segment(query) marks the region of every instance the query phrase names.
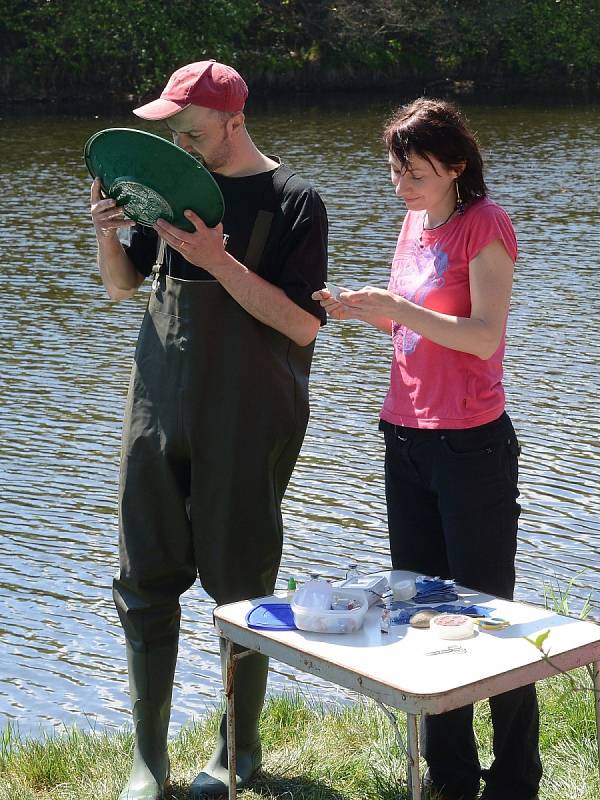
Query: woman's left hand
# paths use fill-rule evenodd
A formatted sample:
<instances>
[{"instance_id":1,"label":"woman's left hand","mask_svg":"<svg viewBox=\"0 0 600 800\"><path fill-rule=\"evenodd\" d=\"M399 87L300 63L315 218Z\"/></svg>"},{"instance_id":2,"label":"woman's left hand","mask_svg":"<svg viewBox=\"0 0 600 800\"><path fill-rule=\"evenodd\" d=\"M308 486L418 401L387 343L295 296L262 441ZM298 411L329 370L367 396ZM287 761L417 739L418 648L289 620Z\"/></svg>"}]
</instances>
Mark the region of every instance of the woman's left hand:
<instances>
[{"instance_id":1,"label":"woman's left hand","mask_svg":"<svg viewBox=\"0 0 600 800\"><path fill-rule=\"evenodd\" d=\"M398 302L399 298L387 290L382 289L375 287L368 286L356 291L343 291L338 299L343 305L352 309L352 316L359 319L379 318L383 317L388 318L394 318L398 311Z\"/></svg>"}]
</instances>

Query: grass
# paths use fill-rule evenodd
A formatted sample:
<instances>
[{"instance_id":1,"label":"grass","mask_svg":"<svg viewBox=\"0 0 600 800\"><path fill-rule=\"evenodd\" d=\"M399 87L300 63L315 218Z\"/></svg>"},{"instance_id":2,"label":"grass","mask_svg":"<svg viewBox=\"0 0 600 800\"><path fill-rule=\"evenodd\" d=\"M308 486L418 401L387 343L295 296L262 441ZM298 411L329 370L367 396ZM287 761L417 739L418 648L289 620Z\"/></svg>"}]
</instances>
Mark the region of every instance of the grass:
<instances>
[{"instance_id":1,"label":"grass","mask_svg":"<svg viewBox=\"0 0 600 800\"><path fill-rule=\"evenodd\" d=\"M241 800L404 800L408 798L405 782L406 763L388 719L376 705L362 698L355 703L330 709L297 696L286 695L268 700L261 723L264 755L263 771L251 788L240 793ZM37 739L22 738L14 727L8 726L0 736L0 800L115 800L127 775L133 738L129 732L102 734L75 729ZM540 795L541 800L596 800L600 797L593 696L588 672L582 669L577 672L578 685L589 688L574 692L564 675L538 684L541 713L541 745L545 774ZM170 795L174 800L187 800L187 787L209 754L221 710L183 728L170 744L173 783ZM487 702L476 705L475 725L483 765L491 760L491 729ZM405 733L402 713L399 728Z\"/></svg>"}]
</instances>

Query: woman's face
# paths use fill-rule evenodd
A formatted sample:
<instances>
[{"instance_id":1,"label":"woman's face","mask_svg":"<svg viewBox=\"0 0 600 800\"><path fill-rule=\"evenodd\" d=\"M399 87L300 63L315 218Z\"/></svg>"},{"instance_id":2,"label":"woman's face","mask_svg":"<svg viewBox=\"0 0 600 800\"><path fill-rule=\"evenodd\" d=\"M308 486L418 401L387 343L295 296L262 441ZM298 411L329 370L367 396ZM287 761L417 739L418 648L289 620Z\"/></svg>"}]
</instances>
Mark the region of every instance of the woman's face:
<instances>
[{"instance_id":1,"label":"woman's face","mask_svg":"<svg viewBox=\"0 0 600 800\"><path fill-rule=\"evenodd\" d=\"M391 172L391 179L396 195L404 201L408 209L413 211L432 210L448 204L449 200L455 201L456 196L455 179L460 175L460 170L448 168L433 156L429 155L430 161L412 152L408 166L404 167L390 151L389 160Z\"/></svg>"}]
</instances>

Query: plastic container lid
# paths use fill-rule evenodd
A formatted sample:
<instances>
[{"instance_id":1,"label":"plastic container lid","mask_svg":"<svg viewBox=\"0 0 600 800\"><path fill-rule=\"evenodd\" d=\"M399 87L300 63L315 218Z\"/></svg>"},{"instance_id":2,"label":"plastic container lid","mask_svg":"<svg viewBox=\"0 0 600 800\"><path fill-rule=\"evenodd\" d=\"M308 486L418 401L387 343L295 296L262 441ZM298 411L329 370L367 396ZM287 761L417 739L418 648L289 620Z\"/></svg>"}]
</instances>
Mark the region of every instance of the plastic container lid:
<instances>
[{"instance_id":1,"label":"plastic container lid","mask_svg":"<svg viewBox=\"0 0 600 800\"><path fill-rule=\"evenodd\" d=\"M161 217L184 231L193 232L193 226L182 214L187 209L191 209L211 228L221 221L224 211L224 200L219 187L210 173L197 159L173 143L159 136L139 130L126 128L113 128L98 132L89 139L84 148L85 163L92 177L100 177L103 192L122 206L126 216L142 224L151 226Z\"/></svg>"},{"instance_id":2,"label":"plastic container lid","mask_svg":"<svg viewBox=\"0 0 600 800\"><path fill-rule=\"evenodd\" d=\"M290 604L277 604L263 603L251 609L246 616L246 622L249 628L264 630L297 630Z\"/></svg>"}]
</instances>

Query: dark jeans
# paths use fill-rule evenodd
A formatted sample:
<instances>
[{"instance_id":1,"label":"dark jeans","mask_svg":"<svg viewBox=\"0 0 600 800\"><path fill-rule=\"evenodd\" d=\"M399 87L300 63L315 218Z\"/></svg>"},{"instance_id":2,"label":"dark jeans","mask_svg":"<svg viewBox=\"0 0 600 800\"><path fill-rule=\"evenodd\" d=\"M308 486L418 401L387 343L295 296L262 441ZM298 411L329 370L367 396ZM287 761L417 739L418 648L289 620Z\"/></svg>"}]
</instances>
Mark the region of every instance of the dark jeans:
<instances>
[{"instance_id":1,"label":"dark jeans","mask_svg":"<svg viewBox=\"0 0 600 800\"><path fill-rule=\"evenodd\" d=\"M455 579L461 585L508 599L513 598L518 519L520 511L517 486L519 445L509 416L505 413L495 421L475 428L458 430L411 429L380 422L386 444L385 478L392 568L412 570L418 573ZM472 726L472 706L424 718L423 751L434 786L453 800L475 798L481 777L485 777L488 800L529 800L536 795L542 771L538 748L539 718L535 687L530 684L490 699L494 736L494 762L489 770L481 771Z\"/></svg>"}]
</instances>

